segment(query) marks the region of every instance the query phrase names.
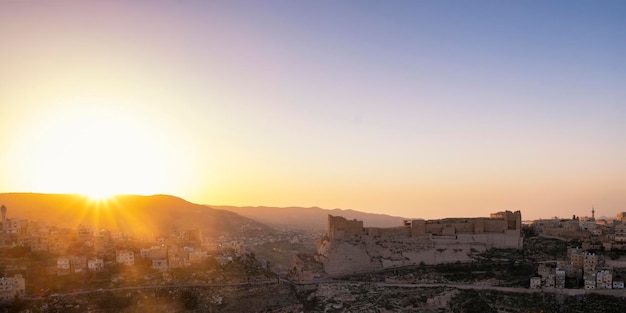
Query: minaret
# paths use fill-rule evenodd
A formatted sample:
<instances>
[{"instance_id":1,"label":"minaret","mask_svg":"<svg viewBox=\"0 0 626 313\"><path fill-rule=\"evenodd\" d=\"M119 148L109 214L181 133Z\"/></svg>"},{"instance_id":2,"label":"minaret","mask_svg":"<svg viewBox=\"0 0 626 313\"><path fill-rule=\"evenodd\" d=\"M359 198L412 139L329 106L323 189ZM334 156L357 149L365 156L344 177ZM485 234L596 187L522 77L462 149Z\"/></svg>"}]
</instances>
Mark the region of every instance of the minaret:
<instances>
[{"instance_id":1,"label":"minaret","mask_svg":"<svg viewBox=\"0 0 626 313\"><path fill-rule=\"evenodd\" d=\"M1 213L2 217L2 232L5 232L7 227L6 218L7 209L5 205L2 205L0 208Z\"/></svg>"},{"instance_id":2,"label":"minaret","mask_svg":"<svg viewBox=\"0 0 626 313\"><path fill-rule=\"evenodd\" d=\"M593 205L592 208L592 219L595 220L595 210Z\"/></svg>"}]
</instances>

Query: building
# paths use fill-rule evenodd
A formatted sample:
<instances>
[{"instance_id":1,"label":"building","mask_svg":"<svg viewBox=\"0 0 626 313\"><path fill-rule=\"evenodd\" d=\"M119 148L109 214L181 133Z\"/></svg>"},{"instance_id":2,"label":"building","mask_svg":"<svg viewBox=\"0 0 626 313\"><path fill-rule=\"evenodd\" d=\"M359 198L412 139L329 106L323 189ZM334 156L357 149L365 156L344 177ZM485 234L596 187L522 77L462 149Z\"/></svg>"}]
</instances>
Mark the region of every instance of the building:
<instances>
[{"instance_id":1,"label":"building","mask_svg":"<svg viewBox=\"0 0 626 313\"><path fill-rule=\"evenodd\" d=\"M25 225L29 222L27 220L21 219L11 218L13 219L7 219L7 227L5 228L5 232L12 234L18 234L22 231L22 226L27 226Z\"/></svg>"},{"instance_id":2,"label":"building","mask_svg":"<svg viewBox=\"0 0 626 313\"><path fill-rule=\"evenodd\" d=\"M116 262L120 264L129 265L134 265L134 252L129 250L116 250Z\"/></svg>"},{"instance_id":3,"label":"building","mask_svg":"<svg viewBox=\"0 0 626 313\"><path fill-rule=\"evenodd\" d=\"M572 219L563 219L554 217L556 218L550 219L543 219L537 220L532 223L532 226L535 232L542 235L573 239L580 239L585 238L589 235L588 231L584 230L580 228L581 223L577 217L575 217Z\"/></svg>"},{"instance_id":4,"label":"building","mask_svg":"<svg viewBox=\"0 0 626 313\"><path fill-rule=\"evenodd\" d=\"M583 254L583 272L586 273L593 273L595 274L597 268L598 262L598 257L595 253L585 252Z\"/></svg>"},{"instance_id":5,"label":"building","mask_svg":"<svg viewBox=\"0 0 626 313\"><path fill-rule=\"evenodd\" d=\"M544 286L547 288L554 288L556 285L556 275L553 273L549 273L551 274L548 274L544 281Z\"/></svg>"},{"instance_id":6,"label":"building","mask_svg":"<svg viewBox=\"0 0 626 313\"><path fill-rule=\"evenodd\" d=\"M620 278L621 279L617 279L613 280L613 289L624 289L624 280Z\"/></svg>"},{"instance_id":7,"label":"building","mask_svg":"<svg viewBox=\"0 0 626 313\"><path fill-rule=\"evenodd\" d=\"M614 241L618 243L626 243L626 223L621 223L623 224L619 224L615 225L614 230Z\"/></svg>"},{"instance_id":8,"label":"building","mask_svg":"<svg viewBox=\"0 0 626 313\"><path fill-rule=\"evenodd\" d=\"M157 259L166 258L167 256L167 248L164 246L153 246L149 248L144 248L140 249L140 255L145 258L152 259Z\"/></svg>"},{"instance_id":9,"label":"building","mask_svg":"<svg viewBox=\"0 0 626 313\"><path fill-rule=\"evenodd\" d=\"M28 246L30 247L32 252L47 252L48 250L48 245L47 238L35 238Z\"/></svg>"},{"instance_id":10,"label":"building","mask_svg":"<svg viewBox=\"0 0 626 313\"><path fill-rule=\"evenodd\" d=\"M0 278L0 302L10 302L14 300L25 296L25 279L19 274L17 274L12 277L4 277Z\"/></svg>"},{"instance_id":11,"label":"building","mask_svg":"<svg viewBox=\"0 0 626 313\"><path fill-rule=\"evenodd\" d=\"M69 258L70 262L70 268L72 273L79 273L84 272L87 268L87 259L85 255L80 255L82 256L72 256Z\"/></svg>"},{"instance_id":12,"label":"building","mask_svg":"<svg viewBox=\"0 0 626 313\"><path fill-rule=\"evenodd\" d=\"M70 273L71 271L70 258L68 257L61 257L57 258L57 275L65 275Z\"/></svg>"},{"instance_id":13,"label":"building","mask_svg":"<svg viewBox=\"0 0 626 313\"><path fill-rule=\"evenodd\" d=\"M152 264L151 268L156 270L163 271L167 271L168 268L167 259L163 258L154 258L156 259L152 259Z\"/></svg>"},{"instance_id":14,"label":"building","mask_svg":"<svg viewBox=\"0 0 626 313\"><path fill-rule=\"evenodd\" d=\"M567 277L575 277L575 272L572 264L571 261L567 261L561 260L556 262L556 266L557 268L565 271L566 278Z\"/></svg>"},{"instance_id":15,"label":"building","mask_svg":"<svg viewBox=\"0 0 626 313\"><path fill-rule=\"evenodd\" d=\"M604 269L605 270L601 270L596 273L596 288L599 289L612 289L613 284L611 271Z\"/></svg>"},{"instance_id":16,"label":"building","mask_svg":"<svg viewBox=\"0 0 626 313\"><path fill-rule=\"evenodd\" d=\"M558 269L558 267L555 271L555 287L560 289L565 288L566 275L566 271L562 269Z\"/></svg>"},{"instance_id":17,"label":"building","mask_svg":"<svg viewBox=\"0 0 626 313\"><path fill-rule=\"evenodd\" d=\"M87 267L89 271L98 272L103 270L104 268L104 263L103 259L95 258L96 259L91 259L87 261Z\"/></svg>"},{"instance_id":18,"label":"building","mask_svg":"<svg viewBox=\"0 0 626 313\"><path fill-rule=\"evenodd\" d=\"M113 241L111 236L111 232L107 230L103 230L93 235L93 244L95 252L99 255L104 255L109 251L113 251Z\"/></svg>"},{"instance_id":19,"label":"building","mask_svg":"<svg viewBox=\"0 0 626 313\"><path fill-rule=\"evenodd\" d=\"M77 233L76 235L77 241L81 243L85 243L88 241L92 241L94 233L93 229L90 227L82 225L79 225L77 229Z\"/></svg>"},{"instance_id":20,"label":"building","mask_svg":"<svg viewBox=\"0 0 626 313\"><path fill-rule=\"evenodd\" d=\"M597 281L596 277L596 273L590 273L584 275L584 288L587 289L596 289L596 285Z\"/></svg>"},{"instance_id":21,"label":"building","mask_svg":"<svg viewBox=\"0 0 626 313\"><path fill-rule=\"evenodd\" d=\"M532 277L530 280L530 288L533 289L537 289L541 288L542 282L542 281L541 277Z\"/></svg>"},{"instance_id":22,"label":"building","mask_svg":"<svg viewBox=\"0 0 626 313\"><path fill-rule=\"evenodd\" d=\"M190 252L188 256L189 258L189 262L193 264L198 264L203 262L208 259L208 254L206 251L202 251L196 250L197 251Z\"/></svg>"},{"instance_id":23,"label":"building","mask_svg":"<svg viewBox=\"0 0 626 313\"><path fill-rule=\"evenodd\" d=\"M188 257L188 253L186 253L183 249L175 248L170 248L167 252L167 258L169 269L180 268L190 265Z\"/></svg>"},{"instance_id":24,"label":"building","mask_svg":"<svg viewBox=\"0 0 626 313\"><path fill-rule=\"evenodd\" d=\"M584 251L579 248L569 248L568 251L568 257L572 265L572 269L574 272L578 270L582 270L584 266Z\"/></svg>"}]
</instances>

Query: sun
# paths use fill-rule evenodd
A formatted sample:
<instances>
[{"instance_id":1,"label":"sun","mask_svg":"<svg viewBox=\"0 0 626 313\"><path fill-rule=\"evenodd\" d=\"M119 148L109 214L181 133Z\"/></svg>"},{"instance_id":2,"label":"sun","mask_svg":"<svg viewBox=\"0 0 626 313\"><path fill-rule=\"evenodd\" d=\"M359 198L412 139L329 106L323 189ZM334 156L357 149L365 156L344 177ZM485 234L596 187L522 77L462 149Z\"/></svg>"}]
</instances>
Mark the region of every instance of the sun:
<instances>
[{"instance_id":1,"label":"sun","mask_svg":"<svg viewBox=\"0 0 626 313\"><path fill-rule=\"evenodd\" d=\"M102 191L93 191L95 192L90 192L82 194L84 195L92 202L104 202L113 199L115 195L112 193L110 193Z\"/></svg>"},{"instance_id":2,"label":"sun","mask_svg":"<svg viewBox=\"0 0 626 313\"><path fill-rule=\"evenodd\" d=\"M163 193L170 188L173 180L171 165L181 163L171 158L171 151L176 151L177 147L168 143L159 128L147 122L143 114L134 114L122 106L86 104L64 106L62 110L50 111L36 126L36 132L31 133L31 138L24 139L25 143L36 142L36 145L25 145L27 158L21 160L26 177L31 184L30 190L55 193L66 193L83 194L93 200L105 200L115 194L154 194Z\"/></svg>"}]
</instances>

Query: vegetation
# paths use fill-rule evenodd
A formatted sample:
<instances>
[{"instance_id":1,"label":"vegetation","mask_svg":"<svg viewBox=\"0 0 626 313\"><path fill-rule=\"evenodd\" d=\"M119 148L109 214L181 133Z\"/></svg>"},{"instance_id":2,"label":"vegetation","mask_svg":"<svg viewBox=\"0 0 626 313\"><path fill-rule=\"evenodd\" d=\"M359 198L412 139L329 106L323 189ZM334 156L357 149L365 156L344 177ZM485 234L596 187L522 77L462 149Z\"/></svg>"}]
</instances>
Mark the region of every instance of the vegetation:
<instances>
[{"instance_id":1,"label":"vegetation","mask_svg":"<svg viewBox=\"0 0 626 313\"><path fill-rule=\"evenodd\" d=\"M300 253L307 253L311 254L315 253L315 244L314 240L307 242L301 242L293 243L287 240L279 240L281 241L270 242L266 242L258 246L250 247L257 257L268 261L273 271L278 272L284 272L292 265L294 256Z\"/></svg>"},{"instance_id":2,"label":"vegetation","mask_svg":"<svg viewBox=\"0 0 626 313\"><path fill-rule=\"evenodd\" d=\"M524 245L524 257L528 260L533 262L553 260L560 259L558 260L563 260L567 259L567 249L571 246L576 246L576 242L569 242L565 240L536 236L538 237L525 238Z\"/></svg>"}]
</instances>

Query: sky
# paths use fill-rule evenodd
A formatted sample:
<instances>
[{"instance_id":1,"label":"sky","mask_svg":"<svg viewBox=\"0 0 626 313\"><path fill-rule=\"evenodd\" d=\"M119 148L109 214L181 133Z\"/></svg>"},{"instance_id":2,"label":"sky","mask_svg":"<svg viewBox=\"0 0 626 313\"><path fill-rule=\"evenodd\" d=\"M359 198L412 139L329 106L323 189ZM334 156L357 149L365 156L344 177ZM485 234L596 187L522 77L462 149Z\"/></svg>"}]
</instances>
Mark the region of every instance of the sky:
<instances>
[{"instance_id":1,"label":"sky","mask_svg":"<svg viewBox=\"0 0 626 313\"><path fill-rule=\"evenodd\" d=\"M593 206L597 216L613 217L626 209L626 2L620 1L108 1L0 0L0 192L84 193L102 197L111 194L173 194L195 203L221 205L316 206L422 218L487 216L500 210L521 210L524 219L589 215Z\"/></svg>"}]
</instances>

